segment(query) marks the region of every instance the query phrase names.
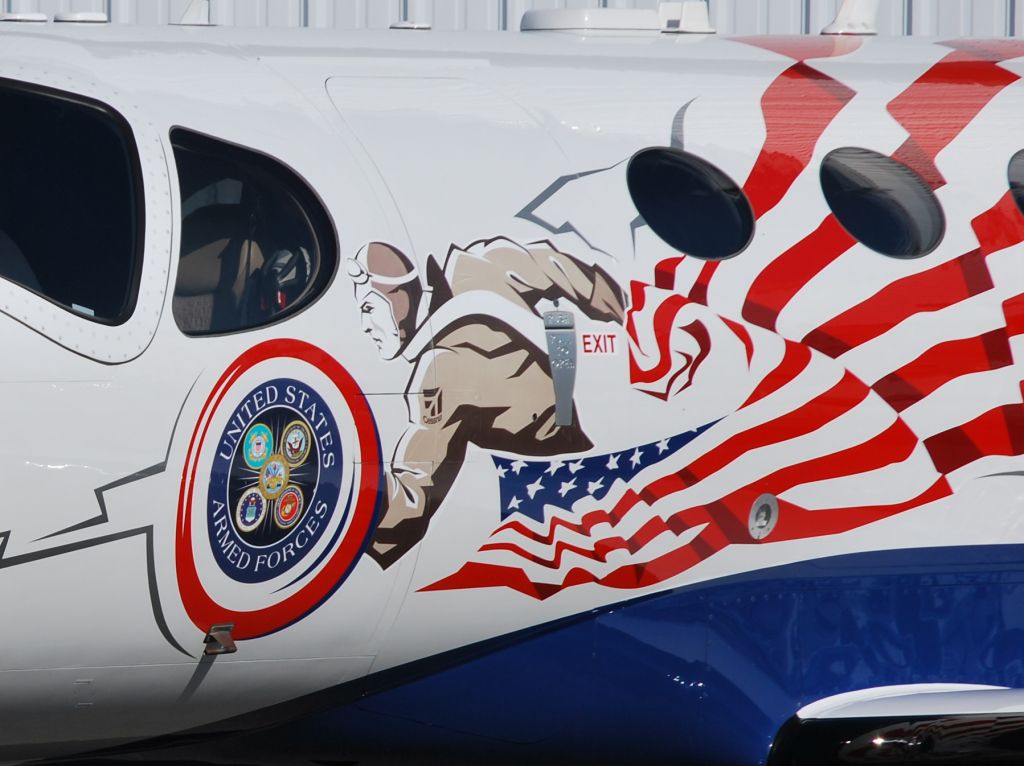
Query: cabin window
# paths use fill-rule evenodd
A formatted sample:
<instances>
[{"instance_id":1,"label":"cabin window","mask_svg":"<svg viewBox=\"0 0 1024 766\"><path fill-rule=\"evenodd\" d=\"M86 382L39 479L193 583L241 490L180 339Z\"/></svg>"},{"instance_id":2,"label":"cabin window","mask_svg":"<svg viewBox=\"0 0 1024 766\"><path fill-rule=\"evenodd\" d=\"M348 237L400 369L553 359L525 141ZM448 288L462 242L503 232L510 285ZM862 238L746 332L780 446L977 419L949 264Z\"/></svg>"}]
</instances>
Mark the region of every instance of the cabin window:
<instances>
[{"instance_id":1,"label":"cabin window","mask_svg":"<svg viewBox=\"0 0 1024 766\"><path fill-rule=\"evenodd\" d=\"M681 252L700 259L719 260L733 256L745 249L753 236L754 218L751 206L744 193L728 175L706 161L685 151L662 147L643 149L631 158L627 172L627 184L635 206L649 227L665 242Z\"/></svg>"},{"instance_id":2,"label":"cabin window","mask_svg":"<svg viewBox=\"0 0 1024 766\"><path fill-rule=\"evenodd\" d=\"M0 147L0 275L83 317L114 325L127 321L135 306L143 246L143 206L137 149L129 126L117 112L95 101L59 91L0 80Z\"/></svg>"},{"instance_id":3,"label":"cabin window","mask_svg":"<svg viewBox=\"0 0 1024 766\"><path fill-rule=\"evenodd\" d=\"M1011 159L1008 168L1008 179L1011 193L1016 204L1022 213L1024 213L1024 149L1016 153Z\"/></svg>"},{"instance_id":4,"label":"cabin window","mask_svg":"<svg viewBox=\"0 0 1024 766\"><path fill-rule=\"evenodd\" d=\"M324 207L307 185L289 168L262 154L182 129L173 130L171 138L179 179L182 215L180 256L172 308L175 321L183 332L190 335L222 334L255 328L283 319L306 307L326 289L336 264L336 246L333 228Z\"/></svg>"},{"instance_id":5,"label":"cabin window","mask_svg":"<svg viewBox=\"0 0 1024 766\"><path fill-rule=\"evenodd\" d=\"M834 150L824 158L820 171L821 188L829 206L839 223L861 244L884 255L900 258L911 258L925 255L937 247L944 233L945 222L941 206L932 191L922 178L906 165L882 154L864 148L847 147Z\"/></svg>"}]
</instances>

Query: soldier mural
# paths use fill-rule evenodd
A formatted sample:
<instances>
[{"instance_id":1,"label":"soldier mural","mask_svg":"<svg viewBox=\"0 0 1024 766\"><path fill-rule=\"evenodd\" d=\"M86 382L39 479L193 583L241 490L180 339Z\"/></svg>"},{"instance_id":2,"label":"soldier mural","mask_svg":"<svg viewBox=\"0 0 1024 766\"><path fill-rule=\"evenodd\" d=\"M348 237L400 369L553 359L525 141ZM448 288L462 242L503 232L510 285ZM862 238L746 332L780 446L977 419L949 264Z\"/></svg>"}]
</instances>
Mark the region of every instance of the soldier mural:
<instances>
[{"instance_id":1,"label":"soldier mural","mask_svg":"<svg viewBox=\"0 0 1024 766\"><path fill-rule=\"evenodd\" d=\"M385 569L423 538L430 520L457 476L469 444L534 457L587 451L592 445L574 413L571 426L556 425L555 394L548 355L521 329L531 313L540 327L539 301L569 301L591 319L622 323L625 305L620 288L603 269L562 252L546 241L524 246L502 238L451 248L442 267L430 259L423 279L408 256L384 242L369 243L348 264L348 272L355 285L363 332L375 343L384 360L403 358L414 365L406 391L410 423L399 441L387 479L387 504L368 553Z\"/></svg>"}]
</instances>

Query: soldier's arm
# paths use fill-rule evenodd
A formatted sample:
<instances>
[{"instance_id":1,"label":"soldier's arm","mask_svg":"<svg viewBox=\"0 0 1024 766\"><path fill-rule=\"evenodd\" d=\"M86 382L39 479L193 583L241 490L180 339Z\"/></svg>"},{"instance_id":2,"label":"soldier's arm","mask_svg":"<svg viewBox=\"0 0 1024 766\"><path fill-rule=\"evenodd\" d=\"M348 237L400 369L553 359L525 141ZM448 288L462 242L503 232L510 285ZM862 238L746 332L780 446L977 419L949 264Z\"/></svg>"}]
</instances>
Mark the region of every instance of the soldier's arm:
<instances>
[{"instance_id":1,"label":"soldier's arm","mask_svg":"<svg viewBox=\"0 0 1024 766\"><path fill-rule=\"evenodd\" d=\"M461 419L467 414L456 387L442 387L406 393L410 422L397 447L393 461L385 471L387 495L384 510L368 552L384 570L398 560L424 537L430 520L453 483L464 458L468 442L466 423ZM428 381L445 379L444 375L434 375L438 367L438 356L442 357L440 367L445 369L444 358L452 352L441 350L429 352L419 364L427 363L427 374L421 378Z\"/></svg>"},{"instance_id":2,"label":"soldier's arm","mask_svg":"<svg viewBox=\"0 0 1024 766\"><path fill-rule=\"evenodd\" d=\"M600 320L622 322L624 318L624 295L616 282L599 266L587 264L573 256L559 250L549 241L537 242L525 247L506 239L501 239L473 247L459 255L470 258L468 262L459 264L459 271L468 276L468 280L501 284L514 291L532 309L540 299L567 299L576 305L589 317Z\"/></svg>"}]
</instances>

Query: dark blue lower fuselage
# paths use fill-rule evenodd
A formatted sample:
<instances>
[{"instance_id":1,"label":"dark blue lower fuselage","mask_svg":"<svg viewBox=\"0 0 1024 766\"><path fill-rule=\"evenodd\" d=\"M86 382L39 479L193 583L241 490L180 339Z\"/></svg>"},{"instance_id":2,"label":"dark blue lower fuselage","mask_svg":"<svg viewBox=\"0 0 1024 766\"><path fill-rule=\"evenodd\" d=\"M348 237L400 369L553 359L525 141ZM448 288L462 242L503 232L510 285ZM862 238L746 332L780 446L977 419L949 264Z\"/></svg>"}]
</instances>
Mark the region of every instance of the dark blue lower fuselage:
<instances>
[{"instance_id":1,"label":"dark blue lower fuselage","mask_svg":"<svg viewBox=\"0 0 1024 766\"><path fill-rule=\"evenodd\" d=\"M591 761L756 764L764 761L777 730L804 704L845 691L893 684L947 682L1024 686L1024 545L886 551L826 558L726 578L607 608L490 646L481 646L416 665L416 679L401 683L401 669L388 675L388 682L399 684L291 725L288 730L307 741L336 740L341 748L376 753L465 752L493 757L501 753L526 762L546 756Z\"/></svg>"}]
</instances>

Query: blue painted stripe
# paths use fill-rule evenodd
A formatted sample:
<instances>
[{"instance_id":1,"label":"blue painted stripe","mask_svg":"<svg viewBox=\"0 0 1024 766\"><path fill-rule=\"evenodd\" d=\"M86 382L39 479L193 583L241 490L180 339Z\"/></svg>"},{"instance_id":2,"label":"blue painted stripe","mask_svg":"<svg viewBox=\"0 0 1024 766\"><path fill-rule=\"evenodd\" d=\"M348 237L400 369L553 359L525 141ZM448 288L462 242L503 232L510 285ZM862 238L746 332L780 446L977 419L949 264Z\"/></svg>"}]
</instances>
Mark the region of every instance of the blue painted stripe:
<instances>
[{"instance_id":1,"label":"blue painted stripe","mask_svg":"<svg viewBox=\"0 0 1024 766\"><path fill-rule=\"evenodd\" d=\"M373 756L457 752L492 762L500 753L530 764L547 758L567 762L762 764L775 733L802 705L829 695L871 686L925 682L965 682L1024 687L1024 545L886 551L834 557L752 572L631 601L415 663L285 706L291 710L319 708L323 711L270 731L268 741L299 751L312 746Z\"/></svg>"}]
</instances>

